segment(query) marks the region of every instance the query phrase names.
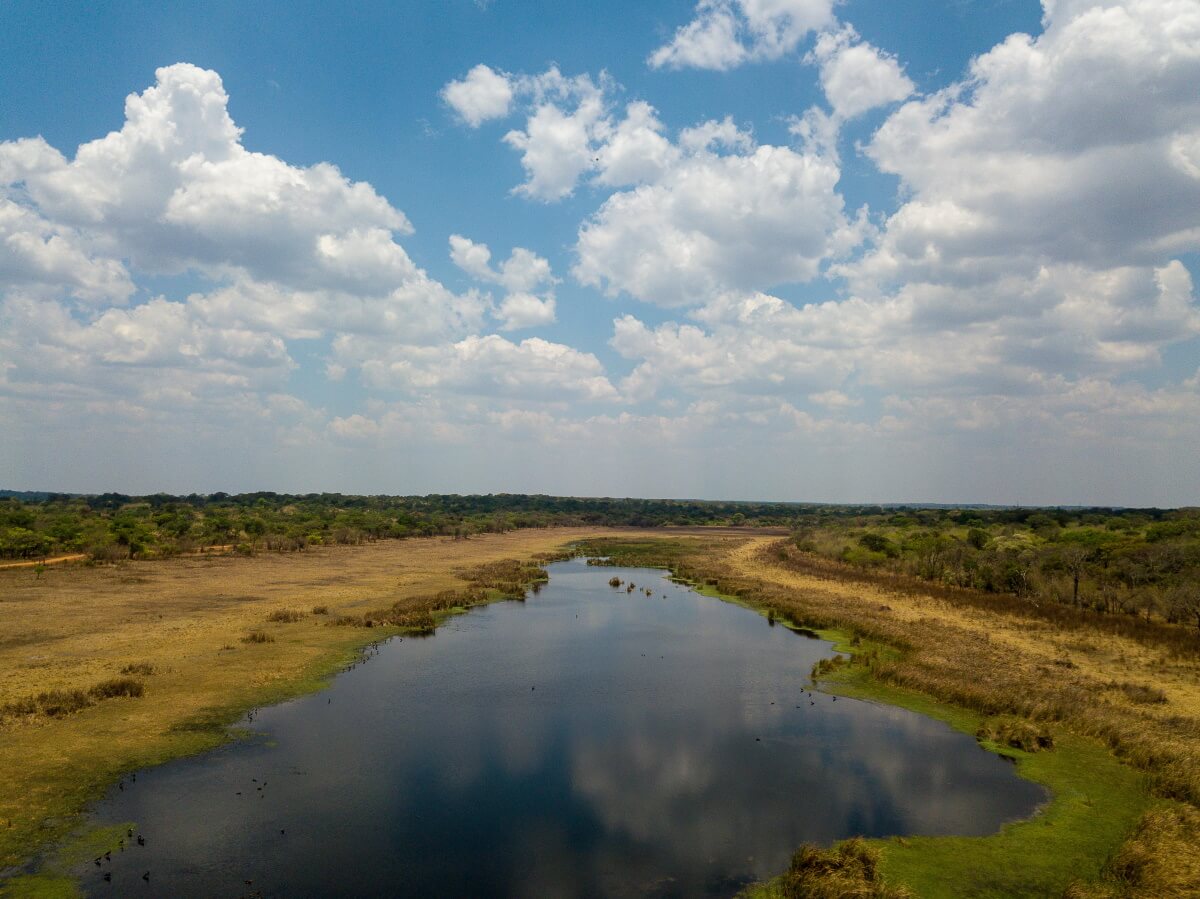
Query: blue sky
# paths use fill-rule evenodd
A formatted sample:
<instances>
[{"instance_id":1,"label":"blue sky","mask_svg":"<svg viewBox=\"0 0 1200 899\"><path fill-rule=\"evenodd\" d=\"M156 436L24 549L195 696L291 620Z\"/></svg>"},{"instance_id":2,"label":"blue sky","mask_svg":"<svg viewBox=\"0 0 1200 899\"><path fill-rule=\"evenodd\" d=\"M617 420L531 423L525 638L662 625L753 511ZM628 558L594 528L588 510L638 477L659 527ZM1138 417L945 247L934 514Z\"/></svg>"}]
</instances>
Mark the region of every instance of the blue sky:
<instances>
[{"instance_id":1,"label":"blue sky","mask_svg":"<svg viewBox=\"0 0 1200 899\"><path fill-rule=\"evenodd\" d=\"M446 1L396 4L2 4L0 15L0 204L0 414L0 482L19 489L497 491L772 499L1162 504L1200 503L1196 209L1200 209L1200 24L1194 7L1169 0L923 0L911 3L756 0L603 4ZM127 120L126 97L142 95L145 119ZM91 156L76 150L111 133L116 136Z\"/></svg>"}]
</instances>

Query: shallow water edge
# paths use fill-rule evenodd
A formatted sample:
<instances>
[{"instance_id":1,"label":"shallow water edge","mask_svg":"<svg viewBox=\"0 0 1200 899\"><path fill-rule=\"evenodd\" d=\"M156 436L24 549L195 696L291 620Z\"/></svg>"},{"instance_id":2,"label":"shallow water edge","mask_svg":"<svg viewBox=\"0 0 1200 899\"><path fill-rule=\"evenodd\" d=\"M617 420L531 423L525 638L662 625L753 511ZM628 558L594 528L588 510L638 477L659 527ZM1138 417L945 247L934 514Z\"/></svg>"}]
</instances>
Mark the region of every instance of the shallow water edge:
<instances>
[{"instance_id":1,"label":"shallow water edge","mask_svg":"<svg viewBox=\"0 0 1200 899\"><path fill-rule=\"evenodd\" d=\"M859 678L853 681L846 679L826 683L827 692L884 702L909 708L928 716L942 720L970 734L973 729L968 716L950 707L915 695L907 696L893 690L878 689ZM382 634L378 630L362 633L354 649L320 666L303 683L286 685L269 698L277 702L327 687L331 682L330 675L335 675L364 648L402 632L392 629ZM220 727L222 723L241 716L242 709L229 709L205 719L198 725L207 731ZM847 644L845 635L832 632L822 632L815 635L834 643L837 650L852 653L856 648ZM738 605L754 609L754 605L738 598L718 595L712 588L697 587L696 591ZM95 831L76 842L76 849L83 845L94 847L101 833ZM221 731L220 739L225 741L246 735L226 728ZM455 610L439 617L439 626L444 626L449 616L465 610ZM58 856L63 861L76 854L67 847ZM804 628L781 621L777 623L803 633ZM196 751L202 752L211 747L199 746Z\"/></svg>"}]
</instances>

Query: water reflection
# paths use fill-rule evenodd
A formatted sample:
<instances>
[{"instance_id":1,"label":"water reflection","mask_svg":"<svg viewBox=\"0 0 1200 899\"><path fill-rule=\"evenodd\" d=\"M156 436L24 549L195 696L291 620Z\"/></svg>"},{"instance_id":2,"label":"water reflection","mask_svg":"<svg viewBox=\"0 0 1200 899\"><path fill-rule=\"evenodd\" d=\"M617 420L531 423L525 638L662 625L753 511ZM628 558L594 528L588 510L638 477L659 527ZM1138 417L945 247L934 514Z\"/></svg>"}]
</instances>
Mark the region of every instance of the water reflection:
<instances>
[{"instance_id":1,"label":"water reflection","mask_svg":"<svg viewBox=\"0 0 1200 899\"><path fill-rule=\"evenodd\" d=\"M254 725L270 737L148 771L98 807L98 821L135 821L146 841L83 873L93 895L324 896L365 894L542 896L731 895L744 882L777 873L802 840L828 842L853 834L983 834L1033 810L1043 793L965 735L905 711L811 693L808 671L830 646L768 625L760 616L671 584L657 572L590 567L576 560L552 566L550 584L526 603L502 603L453 620L432 639L393 642L322 694L261 711ZM615 591L606 582L614 574L654 593Z\"/></svg>"}]
</instances>

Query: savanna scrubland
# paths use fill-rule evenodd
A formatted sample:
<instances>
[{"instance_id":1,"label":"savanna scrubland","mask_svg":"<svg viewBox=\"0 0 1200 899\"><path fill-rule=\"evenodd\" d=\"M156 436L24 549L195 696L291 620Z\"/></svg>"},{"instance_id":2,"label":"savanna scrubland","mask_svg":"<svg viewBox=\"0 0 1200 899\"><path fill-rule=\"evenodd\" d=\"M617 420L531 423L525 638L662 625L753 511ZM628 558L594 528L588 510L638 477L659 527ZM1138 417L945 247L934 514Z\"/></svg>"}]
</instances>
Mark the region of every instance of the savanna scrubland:
<instances>
[{"instance_id":1,"label":"savanna scrubland","mask_svg":"<svg viewBox=\"0 0 1200 899\"><path fill-rule=\"evenodd\" d=\"M248 709L318 687L370 642L396 633L430 631L446 613L537 587L546 560L579 551L669 568L707 592L757 608L772 620L819 630L849 654L813 673L829 690L914 708L974 733L985 746L1014 758L1024 775L1047 784L1056 797L1041 815L992 837L898 839L799 849L791 870L752 893L787 896L1183 896L1200 894L1200 865L1191 849L1200 837L1200 633L1194 604L1200 569L1200 517L1195 510L1067 510L844 507L523 497L121 497L28 496L0 501L0 552L28 565L0 570L0 863L12 877L0 889L66 893L72 886L62 867L86 804L130 770L217 745ZM63 565L39 565L41 555L82 555Z\"/></svg>"}]
</instances>

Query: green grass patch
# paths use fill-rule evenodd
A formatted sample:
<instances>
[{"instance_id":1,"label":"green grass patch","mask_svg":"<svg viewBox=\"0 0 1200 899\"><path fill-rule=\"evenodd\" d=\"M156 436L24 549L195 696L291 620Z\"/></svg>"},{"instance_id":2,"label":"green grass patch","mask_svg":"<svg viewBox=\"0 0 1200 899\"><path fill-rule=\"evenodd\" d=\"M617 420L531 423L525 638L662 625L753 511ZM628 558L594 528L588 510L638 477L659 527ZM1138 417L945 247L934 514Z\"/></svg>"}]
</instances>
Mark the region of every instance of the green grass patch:
<instances>
[{"instance_id":1,"label":"green grass patch","mask_svg":"<svg viewBox=\"0 0 1200 899\"><path fill-rule=\"evenodd\" d=\"M1091 739L1059 733L1053 750L1032 753L982 740L983 747L1014 760L1019 775L1047 787L1053 798L1034 818L1005 825L999 833L988 837L905 837L867 841L883 851L879 869L888 885L906 887L923 899L1009 899L1026 896L1060 896L1072 881L1100 881L1106 863L1148 810L1168 803L1151 797L1145 775L1119 762L1103 745ZM837 669L822 681L822 689L843 696L906 708L973 735L985 721L984 717L972 711L947 705L922 694L874 681L863 668L852 665ZM823 637L834 640L836 648L850 653L877 650L877 646L855 645L843 634L824 632ZM762 884L747 890L743 895L757 899L780 895L778 884Z\"/></svg>"},{"instance_id":2,"label":"green grass patch","mask_svg":"<svg viewBox=\"0 0 1200 899\"><path fill-rule=\"evenodd\" d=\"M0 897L7 899L77 899L83 895L77 881L70 876L43 872L38 874L18 875L0 883Z\"/></svg>"},{"instance_id":3,"label":"green grass patch","mask_svg":"<svg viewBox=\"0 0 1200 899\"><path fill-rule=\"evenodd\" d=\"M88 827L65 842L43 863L41 870L34 874L18 875L0 883L0 897L7 899L75 899L83 894L77 881L70 871L108 852L116 854L132 823L96 827Z\"/></svg>"},{"instance_id":4,"label":"green grass patch","mask_svg":"<svg viewBox=\"0 0 1200 899\"><path fill-rule=\"evenodd\" d=\"M1150 798L1143 775L1117 761L1107 749L1092 740L1070 736L1061 738L1056 749L1031 755L1014 750L1020 775L1049 787L1054 797L1044 811L1030 820L1006 825L999 834L988 837L923 837L883 841L882 872L887 882L905 885L922 897L985 897L1060 896L1073 880L1098 881L1110 856L1131 832L1144 812L1164 801Z\"/></svg>"}]
</instances>

